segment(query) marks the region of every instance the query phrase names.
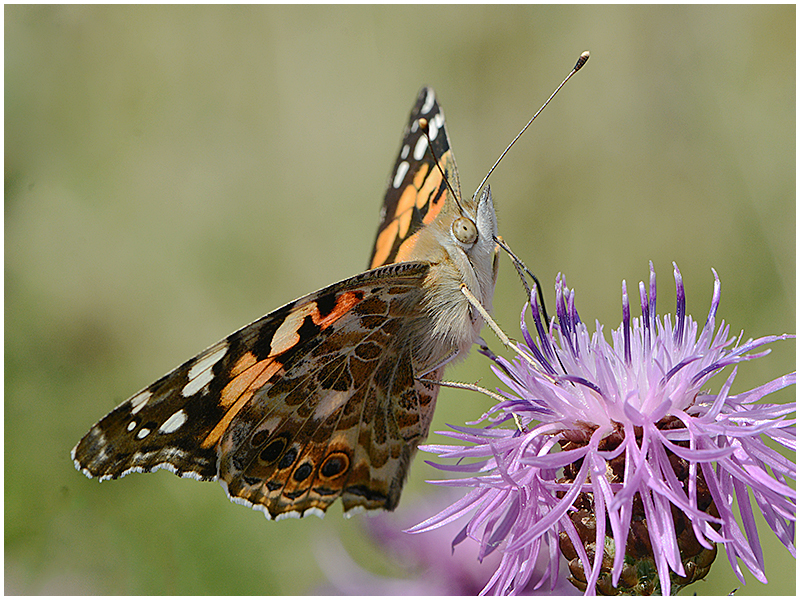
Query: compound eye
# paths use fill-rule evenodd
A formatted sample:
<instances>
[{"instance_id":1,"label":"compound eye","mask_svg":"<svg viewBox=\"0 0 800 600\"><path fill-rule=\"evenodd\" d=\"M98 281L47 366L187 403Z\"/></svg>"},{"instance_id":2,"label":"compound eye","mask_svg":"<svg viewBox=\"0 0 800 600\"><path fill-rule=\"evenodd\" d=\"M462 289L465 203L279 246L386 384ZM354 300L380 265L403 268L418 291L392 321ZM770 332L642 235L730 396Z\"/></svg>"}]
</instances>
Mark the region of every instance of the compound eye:
<instances>
[{"instance_id":1,"label":"compound eye","mask_svg":"<svg viewBox=\"0 0 800 600\"><path fill-rule=\"evenodd\" d=\"M452 230L456 239L463 244L470 245L474 244L477 239L478 235L477 229L475 224L471 219L464 217L459 217L452 223Z\"/></svg>"}]
</instances>

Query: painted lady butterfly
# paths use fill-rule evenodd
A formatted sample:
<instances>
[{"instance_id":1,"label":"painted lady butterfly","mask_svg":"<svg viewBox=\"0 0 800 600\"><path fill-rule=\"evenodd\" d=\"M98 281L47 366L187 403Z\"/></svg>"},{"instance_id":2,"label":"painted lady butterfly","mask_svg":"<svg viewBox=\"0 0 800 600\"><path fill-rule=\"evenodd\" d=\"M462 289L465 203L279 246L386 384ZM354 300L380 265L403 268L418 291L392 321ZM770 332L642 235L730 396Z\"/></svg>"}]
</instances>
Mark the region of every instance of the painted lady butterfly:
<instances>
[{"instance_id":1,"label":"painted lady butterfly","mask_svg":"<svg viewBox=\"0 0 800 600\"><path fill-rule=\"evenodd\" d=\"M432 89L423 87L412 110L389 181L369 270L287 304L223 339L121 404L91 428L71 453L77 469L101 480L165 468L183 477L221 481L231 500L263 510L268 518L321 514L339 497L346 509L395 509L414 452L428 432L439 387L429 381L441 379L445 364L467 353L484 323L461 291L462 284L488 309L491 305L497 271L495 214L488 185L477 198L461 198L458 176L442 113Z\"/></svg>"}]
</instances>

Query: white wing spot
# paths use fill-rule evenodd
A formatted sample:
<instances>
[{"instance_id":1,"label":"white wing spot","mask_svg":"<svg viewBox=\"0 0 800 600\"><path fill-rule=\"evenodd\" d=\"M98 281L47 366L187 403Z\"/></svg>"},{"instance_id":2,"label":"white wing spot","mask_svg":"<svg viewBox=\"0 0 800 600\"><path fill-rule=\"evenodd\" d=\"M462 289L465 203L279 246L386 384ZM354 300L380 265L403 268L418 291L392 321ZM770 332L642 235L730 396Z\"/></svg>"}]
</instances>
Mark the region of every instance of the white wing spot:
<instances>
[{"instance_id":1,"label":"white wing spot","mask_svg":"<svg viewBox=\"0 0 800 600\"><path fill-rule=\"evenodd\" d=\"M431 140L435 140L441 127L443 126L444 122L444 118L442 113L438 113L434 118L429 121L429 136Z\"/></svg>"},{"instance_id":2,"label":"white wing spot","mask_svg":"<svg viewBox=\"0 0 800 600\"><path fill-rule=\"evenodd\" d=\"M143 428L137 433L136 438L139 439L144 439L150 433L150 429L146 428Z\"/></svg>"},{"instance_id":3,"label":"white wing spot","mask_svg":"<svg viewBox=\"0 0 800 600\"><path fill-rule=\"evenodd\" d=\"M212 367L225 356L228 350L227 342L224 342L219 348L210 350L208 354L198 359L196 363L190 368L188 375L189 382L184 387L181 393L184 397L188 397L198 392L210 382L213 378Z\"/></svg>"},{"instance_id":4,"label":"white wing spot","mask_svg":"<svg viewBox=\"0 0 800 600\"><path fill-rule=\"evenodd\" d=\"M426 98L424 103L421 109L421 113L424 114L428 113L432 108L434 104L435 100L435 96L433 90L428 89Z\"/></svg>"},{"instance_id":5,"label":"white wing spot","mask_svg":"<svg viewBox=\"0 0 800 600\"><path fill-rule=\"evenodd\" d=\"M425 155L426 150L428 145L426 137L422 136L418 140L413 153L414 160L421 160ZM433 136L430 138L433 139Z\"/></svg>"},{"instance_id":6,"label":"white wing spot","mask_svg":"<svg viewBox=\"0 0 800 600\"><path fill-rule=\"evenodd\" d=\"M127 427L127 431L131 431L135 428L137 424L136 421L131 421Z\"/></svg>"},{"instance_id":7,"label":"white wing spot","mask_svg":"<svg viewBox=\"0 0 800 600\"><path fill-rule=\"evenodd\" d=\"M176 412L171 416L159 427L158 432L164 434L173 432L179 429L187 420L187 415L182 408Z\"/></svg>"},{"instance_id":8,"label":"white wing spot","mask_svg":"<svg viewBox=\"0 0 800 600\"><path fill-rule=\"evenodd\" d=\"M400 154L400 158L405 159L407 158L410 150L409 144L405 144L402 149Z\"/></svg>"},{"instance_id":9,"label":"white wing spot","mask_svg":"<svg viewBox=\"0 0 800 600\"><path fill-rule=\"evenodd\" d=\"M405 176L408 171L410 166L407 161L402 161L398 167L392 184L394 188L399 188Z\"/></svg>"},{"instance_id":10,"label":"white wing spot","mask_svg":"<svg viewBox=\"0 0 800 600\"><path fill-rule=\"evenodd\" d=\"M145 406L152 395L150 391L143 391L135 396L130 400L132 407L131 414L135 414L139 412Z\"/></svg>"}]
</instances>

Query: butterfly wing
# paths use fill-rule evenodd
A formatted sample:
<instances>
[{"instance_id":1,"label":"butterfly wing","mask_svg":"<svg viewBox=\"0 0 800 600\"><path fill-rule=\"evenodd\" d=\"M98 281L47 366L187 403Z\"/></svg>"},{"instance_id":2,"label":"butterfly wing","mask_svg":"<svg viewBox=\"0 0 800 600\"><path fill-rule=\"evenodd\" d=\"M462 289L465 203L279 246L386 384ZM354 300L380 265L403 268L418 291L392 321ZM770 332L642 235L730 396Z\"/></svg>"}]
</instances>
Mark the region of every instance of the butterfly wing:
<instances>
[{"instance_id":1,"label":"butterfly wing","mask_svg":"<svg viewBox=\"0 0 800 600\"><path fill-rule=\"evenodd\" d=\"M404 132L400 151L390 175L381 213L381 219L368 268L374 268L382 265L408 260L416 240L415 235L425 226L431 223L441 211L449 193L446 183L435 163L434 153L448 180L460 197L460 186L456 165L445 126L444 114L436 99L434 91L428 87L423 87L411 112ZM419 118L427 118L433 153L428 149L428 140L419 126Z\"/></svg>"},{"instance_id":2,"label":"butterfly wing","mask_svg":"<svg viewBox=\"0 0 800 600\"><path fill-rule=\"evenodd\" d=\"M419 263L405 263L372 270L290 303L234 333L126 401L97 423L71 452L77 467L89 476L105 479L166 468L179 475L206 480L221 478L231 497L263 508L272 518L288 512L302 515L309 507L323 510L340 495L348 509L360 504L370 508L395 508L413 449L427 432L436 398L428 386L412 379L413 341L401 332L416 328L421 285L429 266Z\"/></svg>"},{"instance_id":3,"label":"butterfly wing","mask_svg":"<svg viewBox=\"0 0 800 600\"><path fill-rule=\"evenodd\" d=\"M354 507L395 509L416 444L427 435L434 408L437 388L414 379L414 352L419 341L410 333L425 316L420 312L421 282L428 268L420 263L402 263L377 270L397 269L414 276L388 281L383 277L373 278L363 300L332 326L326 336L318 336L306 346L303 357L287 362L273 385L261 387L234 419L220 442L220 477L227 482L228 494L249 504L266 506L273 517L287 513L300 517L308 510L323 511L340 496L346 512Z\"/></svg>"}]
</instances>

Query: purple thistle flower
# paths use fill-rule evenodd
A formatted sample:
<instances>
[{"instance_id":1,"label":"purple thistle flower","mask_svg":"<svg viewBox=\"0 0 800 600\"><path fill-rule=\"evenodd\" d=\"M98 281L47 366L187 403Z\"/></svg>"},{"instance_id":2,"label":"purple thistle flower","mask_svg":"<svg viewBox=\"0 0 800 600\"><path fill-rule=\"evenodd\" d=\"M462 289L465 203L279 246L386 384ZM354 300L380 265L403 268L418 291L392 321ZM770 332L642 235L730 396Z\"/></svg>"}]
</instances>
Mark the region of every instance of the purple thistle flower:
<instances>
[{"instance_id":1,"label":"purple thistle flower","mask_svg":"<svg viewBox=\"0 0 800 600\"><path fill-rule=\"evenodd\" d=\"M730 395L738 363L767 355L765 344L794 337L786 334L742 341L742 336L729 338L729 326L715 321L720 299L720 283L716 273L711 308L702 330L686 311L681 273L674 264L677 293L676 317L657 317L655 273L651 262L649 292L640 282L641 317L631 319L627 290L623 281L623 321L607 343L600 323L592 335L578 317L573 297L560 274L556 282L557 317L546 331L534 291L522 314L523 343L512 362L483 350L495 363L492 368L507 388L500 403L482 417L491 423L485 428L457 427L442 434L458 440L461 445L427 445L423 449L460 462L435 466L443 470L475 473L472 477L434 482L441 485L471 488L463 498L409 531L416 534L436 528L474 512L453 543L472 538L480 543L479 560L499 550L501 562L482 592L515 593L527 585L540 554L546 553L549 565L533 585L558 584L559 548L569 562L571 582L588 593L671 593L706 575L716 555L716 544L723 544L736 575L744 582L738 559L761 581L766 584L765 567L750 501L753 497L770 527L794 557L795 492L787 482L795 477L795 464L765 444L765 437L795 452L794 419L786 419L796 405L755 403L769 394L795 383L795 372L746 392ZM732 364L732 371L716 393L703 390L713 376ZM530 305L538 340L534 340L525 320ZM515 428L496 427L514 418ZM738 502L739 526L733 509L734 497Z\"/></svg>"}]
</instances>

